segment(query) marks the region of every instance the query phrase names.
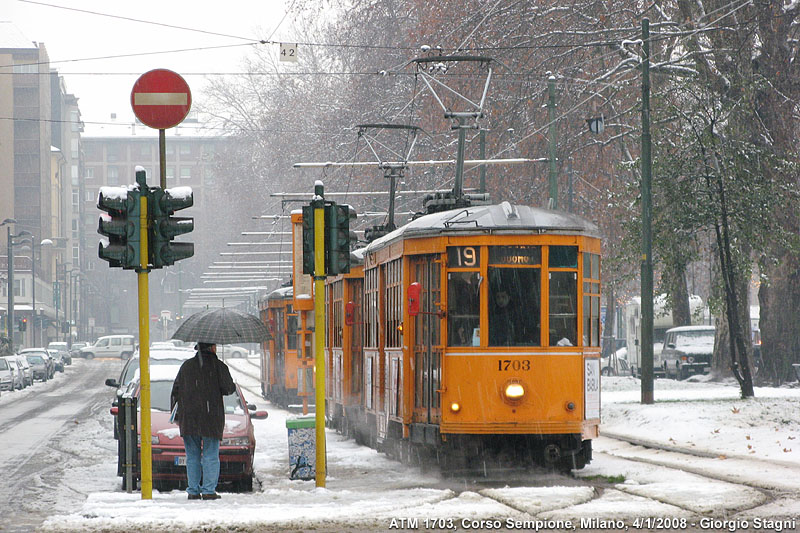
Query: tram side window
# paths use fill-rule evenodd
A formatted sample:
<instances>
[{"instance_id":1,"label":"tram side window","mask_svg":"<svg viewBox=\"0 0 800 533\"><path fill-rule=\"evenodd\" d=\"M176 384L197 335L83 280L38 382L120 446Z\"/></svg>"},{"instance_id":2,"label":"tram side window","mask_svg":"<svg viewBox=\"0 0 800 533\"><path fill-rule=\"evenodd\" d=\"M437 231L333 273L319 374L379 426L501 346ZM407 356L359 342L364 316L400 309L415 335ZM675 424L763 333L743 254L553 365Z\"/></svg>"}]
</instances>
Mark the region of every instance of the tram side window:
<instances>
[{"instance_id":1,"label":"tram side window","mask_svg":"<svg viewBox=\"0 0 800 533\"><path fill-rule=\"evenodd\" d=\"M583 340L584 346L600 346L600 256L596 254L585 253L582 254L584 258L583 279Z\"/></svg>"},{"instance_id":2,"label":"tram side window","mask_svg":"<svg viewBox=\"0 0 800 533\"><path fill-rule=\"evenodd\" d=\"M550 306L549 315L549 346L577 346L577 272L568 272L556 271L549 274L549 302Z\"/></svg>"},{"instance_id":3,"label":"tram side window","mask_svg":"<svg viewBox=\"0 0 800 533\"><path fill-rule=\"evenodd\" d=\"M448 326L448 346L478 346L480 317L480 284L481 278L479 272L449 272L448 277L448 310L447 314Z\"/></svg>"},{"instance_id":4,"label":"tram side window","mask_svg":"<svg viewBox=\"0 0 800 533\"><path fill-rule=\"evenodd\" d=\"M541 345L540 302L540 283L541 277L539 268L490 268L488 272L489 278L489 346L537 346Z\"/></svg>"},{"instance_id":5,"label":"tram side window","mask_svg":"<svg viewBox=\"0 0 800 533\"><path fill-rule=\"evenodd\" d=\"M287 349L294 350L298 349L298 337L297 333L298 327L298 319L297 315L288 315L287 320Z\"/></svg>"}]
</instances>

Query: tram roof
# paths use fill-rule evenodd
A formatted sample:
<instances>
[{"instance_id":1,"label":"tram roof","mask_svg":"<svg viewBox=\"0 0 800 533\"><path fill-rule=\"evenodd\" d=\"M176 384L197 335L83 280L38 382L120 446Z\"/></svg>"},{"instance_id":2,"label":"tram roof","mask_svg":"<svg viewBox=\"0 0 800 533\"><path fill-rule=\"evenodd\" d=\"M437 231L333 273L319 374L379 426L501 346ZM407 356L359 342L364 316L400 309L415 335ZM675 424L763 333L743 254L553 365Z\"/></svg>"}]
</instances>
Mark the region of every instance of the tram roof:
<instances>
[{"instance_id":1,"label":"tram roof","mask_svg":"<svg viewBox=\"0 0 800 533\"><path fill-rule=\"evenodd\" d=\"M527 206L513 205L505 201L499 204L475 206L450 210L426 215L416 219L369 244L366 249L367 253L375 251L398 239L422 237L443 234L477 235L491 233L508 234L527 233L576 234L600 238L601 234L598 226L582 217L566 212Z\"/></svg>"},{"instance_id":2,"label":"tram roof","mask_svg":"<svg viewBox=\"0 0 800 533\"><path fill-rule=\"evenodd\" d=\"M283 287L274 290L268 295L267 299L281 299L288 298L293 296L293 286Z\"/></svg>"}]
</instances>

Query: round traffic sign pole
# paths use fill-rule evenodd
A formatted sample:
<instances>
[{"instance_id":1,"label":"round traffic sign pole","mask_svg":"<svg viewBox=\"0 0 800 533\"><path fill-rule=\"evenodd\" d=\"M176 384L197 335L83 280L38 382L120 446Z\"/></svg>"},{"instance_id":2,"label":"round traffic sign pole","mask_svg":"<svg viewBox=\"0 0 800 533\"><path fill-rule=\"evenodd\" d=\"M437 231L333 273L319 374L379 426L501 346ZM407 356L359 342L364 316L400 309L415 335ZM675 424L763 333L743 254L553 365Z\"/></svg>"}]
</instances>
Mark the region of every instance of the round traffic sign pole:
<instances>
[{"instance_id":1,"label":"round traffic sign pole","mask_svg":"<svg viewBox=\"0 0 800 533\"><path fill-rule=\"evenodd\" d=\"M134 84L131 94L131 104L136 117L144 124L155 129L165 129L173 127L181 123L187 115L191 107L191 92L187 83L178 73L165 69L154 69L140 76Z\"/></svg>"}]
</instances>

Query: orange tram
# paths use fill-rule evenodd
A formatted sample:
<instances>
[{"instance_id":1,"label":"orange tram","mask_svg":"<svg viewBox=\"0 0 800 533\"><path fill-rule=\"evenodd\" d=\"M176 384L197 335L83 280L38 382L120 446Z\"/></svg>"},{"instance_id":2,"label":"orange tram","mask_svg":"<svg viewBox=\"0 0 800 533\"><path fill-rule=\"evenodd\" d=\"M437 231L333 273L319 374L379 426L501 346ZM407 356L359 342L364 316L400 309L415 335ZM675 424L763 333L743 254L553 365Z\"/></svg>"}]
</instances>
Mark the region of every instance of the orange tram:
<instances>
[{"instance_id":1,"label":"orange tram","mask_svg":"<svg viewBox=\"0 0 800 533\"><path fill-rule=\"evenodd\" d=\"M591 439L597 436L600 417L600 231L594 224L569 213L503 203L473 206L424 215L353 252L356 261L349 274L326 279L326 418L330 427L408 463L436 459L443 472L536 464L562 470L583 468L592 458ZM272 339L265 356L264 397L297 391L299 365L290 365L288 360L309 361ZM262 313L277 337L280 327L288 340L291 299L278 291L265 300ZM305 343L302 330L294 346ZM298 330L314 327L303 323Z\"/></svg>"}]
</instances>

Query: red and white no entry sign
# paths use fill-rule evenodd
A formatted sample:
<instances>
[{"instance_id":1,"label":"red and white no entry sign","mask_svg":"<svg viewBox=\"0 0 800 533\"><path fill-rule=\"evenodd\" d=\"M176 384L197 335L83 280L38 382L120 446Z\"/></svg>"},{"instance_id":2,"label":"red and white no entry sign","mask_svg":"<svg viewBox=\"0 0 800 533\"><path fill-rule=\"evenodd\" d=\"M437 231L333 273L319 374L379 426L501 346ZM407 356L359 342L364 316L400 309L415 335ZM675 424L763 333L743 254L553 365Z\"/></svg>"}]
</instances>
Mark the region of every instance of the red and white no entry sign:
<instances>
[{"instance_id":1,"label":"red and white no entry sign","mask_svg":"<svg viewBox=\"0 0 800 533\"><path fill-rule=\"evenodd\" d=\"M166 129L179 125L187 115L191 107L191 94L188 84L178 73L165 69L155 69L141 75L135 83L131 95L131 104L136 117L144 124L156 129Z\"/></svg>"}]
</instances>

